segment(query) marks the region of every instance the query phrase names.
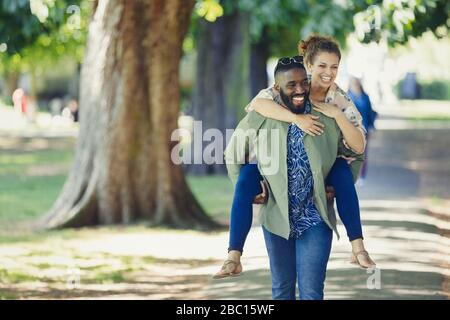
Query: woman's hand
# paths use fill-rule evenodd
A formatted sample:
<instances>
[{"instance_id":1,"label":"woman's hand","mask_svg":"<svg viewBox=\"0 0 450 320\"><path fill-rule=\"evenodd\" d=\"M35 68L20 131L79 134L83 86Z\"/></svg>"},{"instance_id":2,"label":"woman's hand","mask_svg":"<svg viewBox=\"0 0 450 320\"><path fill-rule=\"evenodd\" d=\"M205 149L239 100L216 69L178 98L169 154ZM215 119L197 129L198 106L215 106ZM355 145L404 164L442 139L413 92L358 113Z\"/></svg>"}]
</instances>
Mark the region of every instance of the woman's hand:
<instances>
[{"instance_id":1,"label":"woman's hand","mask_svg":"<svg viewBox=\"0 0 450 320\"><path fill-rule=\"evenodd\" d=\"M333 203L334 201L335 195L335 191L334 187L328 186L326 186L326 194L327 202L329 202Z\"/></svg>"},{"instance_id":2,"label":"woman's hand","mask_svg":"<svg viewBox=\"0 0 450 320\"><path fill-rule=\"evenodd\" d=\"M260 184L262 189L262 193L256 195L253 201L254 204L265 204L268 200L268 195L266 183L263 179L263 181L260 181Z\"/></svg>"},{"instance_id":3,"label":"woman's hand","mask_svg":"<svg viewBox=\"0 0 450 320\"><path fill-rule=\"evenodd\" d=\"M316 103L312 106L314 106L314 110L315 110L331 118L337 118L338 116L343 114L341 110L335 105L330 103Z\"/></svg>"},{"instance_id":4,"label":"woman's hand","mask_svg":"<svg viewBox=\"0 0 450 320\"><path fill-rule=\"evenodd\" d=\"M316 120L320 117L309 114L297 114L299 115L295 115L294 123L301 129L306 133L312 136L319 135L323 132L324 125L320 122Z\"/></svg>"}]
</instances>

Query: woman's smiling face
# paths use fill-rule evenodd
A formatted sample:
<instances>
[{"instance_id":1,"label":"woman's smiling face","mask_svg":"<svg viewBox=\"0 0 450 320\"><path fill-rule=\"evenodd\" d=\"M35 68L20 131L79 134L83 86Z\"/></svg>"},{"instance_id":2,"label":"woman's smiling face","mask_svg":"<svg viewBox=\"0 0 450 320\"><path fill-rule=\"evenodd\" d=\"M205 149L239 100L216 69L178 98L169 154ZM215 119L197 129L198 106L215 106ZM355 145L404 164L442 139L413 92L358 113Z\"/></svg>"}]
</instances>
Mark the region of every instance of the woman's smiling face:
<instances>
[{"instance_id":1,"label":"woman's smiling face","mask_svg":"<svg viewBox=\"0 0 450 320\"><path fill-rule=\"evenodd\" d=\"M308 65L308 68L311 75L311 82L314 86L318 85L323 88L329 88L336 78L340 61L338 56L334 53L323 51L315 56L313 63Z\"/></svg>"}]
</instances>

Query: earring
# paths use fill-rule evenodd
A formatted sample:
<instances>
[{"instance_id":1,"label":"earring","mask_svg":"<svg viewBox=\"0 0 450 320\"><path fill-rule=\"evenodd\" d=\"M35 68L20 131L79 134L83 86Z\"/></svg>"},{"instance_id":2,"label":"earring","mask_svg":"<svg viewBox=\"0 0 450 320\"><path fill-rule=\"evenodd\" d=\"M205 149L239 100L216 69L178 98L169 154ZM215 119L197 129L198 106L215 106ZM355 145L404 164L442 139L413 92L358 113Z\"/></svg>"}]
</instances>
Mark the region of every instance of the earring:
<instances>
[{"instance_id":1,"label":"earring","mask_svg":"<svg viewBox=\"0 0 450 320\"><path fill-rule=\"evenodd\" d=\"M307 75L307 79L309 84L311 83L311 78L312 78L311 74L308 73Z\"/></svg>"}]
</instances>

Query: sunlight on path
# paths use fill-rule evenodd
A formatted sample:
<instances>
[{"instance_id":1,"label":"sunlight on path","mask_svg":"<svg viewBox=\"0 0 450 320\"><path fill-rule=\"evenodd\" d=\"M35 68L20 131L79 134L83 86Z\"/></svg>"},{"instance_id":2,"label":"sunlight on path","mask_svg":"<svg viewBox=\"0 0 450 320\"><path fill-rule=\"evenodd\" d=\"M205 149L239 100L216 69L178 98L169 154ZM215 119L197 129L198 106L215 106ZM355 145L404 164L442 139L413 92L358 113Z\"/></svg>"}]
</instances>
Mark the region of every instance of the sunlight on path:
<instances>
[{"instance_id":1,"label":"sunlight on path","mask_svg":"<svg viewBox=\"0 0 450 320\"><path fill-rule=\"evenodd\" d=\"M216 281L209 277L219 269L226 254L228 236L226 232L215 233L157 230L142 227L87 229L60 236L56 233L34 241L0 244L0 280L0 296L4 298L13 297L54 298L91 298L96 299L115 298L165 299L270 299L271 295L269 265L260 226L254 226L249 235L243 258L244 274L239 277ZM371 274L349 263L350 249L343 226L339 225L341 240L334 239L326 283L326 299L444 299L450 293L444 287L449 276L450 252L449 238L440 235L442 230L450 229L449 222L431 216L421 209L419 203L362 201L365 238L367 247L381 270L381 289L368 289L366 282ZM73 291L67 288L68 271L74 268L80 269L79 284Z\"/></svg>"}]
</instances>

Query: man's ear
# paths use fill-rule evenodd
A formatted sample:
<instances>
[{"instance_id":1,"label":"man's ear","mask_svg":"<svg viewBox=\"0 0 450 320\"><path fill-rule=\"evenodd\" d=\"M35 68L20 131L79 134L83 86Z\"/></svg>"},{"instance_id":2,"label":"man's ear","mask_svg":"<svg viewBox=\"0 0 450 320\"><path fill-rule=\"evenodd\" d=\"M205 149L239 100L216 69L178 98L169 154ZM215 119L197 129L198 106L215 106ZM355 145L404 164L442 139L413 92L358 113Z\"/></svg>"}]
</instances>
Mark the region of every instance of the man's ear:
<instances>
[{"instance_id":1,"label":"man's ear","mask_svg":"<svg viewBox=\"0 0 450 320\"><path fill-rule=\"evenodd\" d=\"M274 89L278 91L280 91L280 85L276 83L274 85Z\"/></svg>"}]
</instances>

